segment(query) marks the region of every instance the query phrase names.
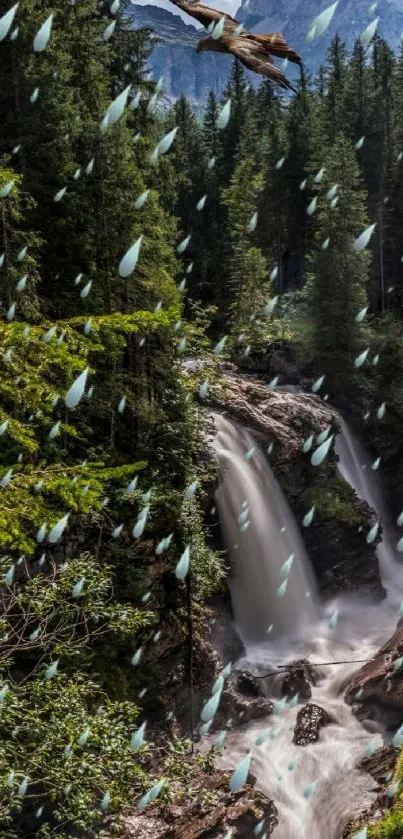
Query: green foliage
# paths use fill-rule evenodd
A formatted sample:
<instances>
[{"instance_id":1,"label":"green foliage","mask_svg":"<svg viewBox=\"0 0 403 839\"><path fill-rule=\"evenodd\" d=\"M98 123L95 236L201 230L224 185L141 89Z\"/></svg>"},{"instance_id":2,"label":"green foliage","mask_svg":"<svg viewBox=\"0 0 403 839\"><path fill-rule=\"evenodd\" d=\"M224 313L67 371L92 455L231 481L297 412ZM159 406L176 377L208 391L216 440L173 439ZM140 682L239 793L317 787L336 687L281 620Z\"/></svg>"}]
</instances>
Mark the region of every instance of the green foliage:
<instances>
[{"instance_id":1,"label":"green foliage","mask_svg":"<svg viewBox=\"0 0 403 839\"><path fill-rule=\"evenodd\" d=\"M172 779L174 785L175 781L180 783L181 791L183 796L183 787L189 783L189 780L196 767L207 772L211 772L214 767L212 750L208 751L203 754L200 753L193 757L192 752L192 744L190 740L175 738L167 745L166 754L164 761L164 770Z\"/></svg>"},{"instance_id":2,"label":"green foliage","mask_svg":"<svg viewBox=\"0 0 403 839\"><path fill-rule=\"evenodd\" d=\"M131 702L112 702L96 682L96 672L91 679L85 670L98 647L126 639L130 641L153 620L153 612L113 602L112 569L99 564L91 555L83 554L58 567L52 562L32 573L29 563L17 567L17 575L23 574L18 583L7 587L3 584L1 627L2 687L7 687L0 717L0 774L4 780L0 797L0 824L2 829L11 828L10 836L20 836L38 808L44 805L44 810L37 820L39 836L63 835L63 827L87 829L101 823L100 803L106 791L111 793L110 809L114 813L122 808L130 791L140 792L146 783L146 776L130 749L130 736L140 710ZM13 660L21 662L23 656L29 671L22 680L14 681L10 678ZM88 727L91 733L88 742L81 747L77 741ZM26 795L19 795L18 788L26 775L29 779ZM57 673L51 679L48 675L49 665L59 661ZM73 588L83 578L84 584L81 595L74 596ZM2 570L8 569L9 562L4 557L1 562Z\"/></svg>"},{"instance_id":3,"label":"green foliage","mask_svg":"<svg viewBox=\"0 0 403 839\"><path fill-rule=\"evenodd\" d=\"M191 561L191 573L193 593L195 599L200 601L201 603L217 591L221 589L226 575L226 570L224 554L210 549L206 543L201 514L197 505L194 500L183 503L180 521L181 532L185 545L189 545Z\"/></svg>"},{"instance_id":4,"label":"green foliage","mask_svg":"<svg viewBox=\"0 0 403 839\"><path fill-rule=\"evenodd\" d=\"M256 248L251 248L246 252L243 267L243 282L230 307L233 324L233 336L239 338L240 334L247 345L253 345L261 338L267 334L267 325L263 312L265 304L269 298L271 285L267 277L267 263L260 250Z\"/></svg>"},{"instance_id":5,"label":"green foliage","mask_svg":"<svg viewBox=\"0 0 403 839\"><path fill-rule=\"evenodd\" d=\"M377 450L385 458L391 461L402 452L401 434L403 387L403 348L401 324L392 312L386 312L373 323L371 338L372 361L379 355L378 365L372 364L367 368L363 391L373 404L367 426ZM381 421L377 416L377 411L384 402L386 407L385 416Z\"/></svg>"},{"instance_id":6,"label":"green foliage","mask_svg":"<svg viewBox=\"0 0 403 839\"><path fill-rule=\"evenodd\" d=\"M315 505L318 517L324 520L333 521L339 521L351 526L360 526L361 520L355 509L355 494L353 490L345 481L338 477L335 477L328 480L325 485L319 488L307 490L301 497L304 508L309 509Z\"/></svg>"},{"instance_id":7,"label":"green foliage","mask_svg":"<svg viewBox=\"0 0 403 839\"><path fill-rule=\"evenodd\" d=\"M403 834L403 811L399 811L395 812L391 812L384 816L377 825L369 828L368 835L369 839L399 839Z\"/></svg>"},{"instance_id":8,"label":"green foliage","mask_svg":"<svg viewBox=\"0 0 403 839\"><path fill-rule=\"evenodd\" d=\"M28 335L24 334L27 324L18 321L8 324L0 323L0 351L2 355L2 375L0 380L1 422L8 420L7 434L30 453L35 453L38 449L39 441L35 437L35 431L40 439L45 428L49 429L53 423L50 418L53 411L52 400L59 395L62 386L66 391L78 373L84 369L88 354L89 342L66 325L64 343L59 343L60 331L49 343L43 340L52 324L48 323L30 328ZM74 434L74 429L66 425L63 432ZM34 418L36 423L32 424Z\"/></svg>"},{"instance_id":9,"label":"green foliage","mask_svg":"<svg viewBox=\"0 0 403 839\"><path fill-rule=\"evenodd\" d=\"M272 317L269 319L268 326L269 333L272 340L280 339L284 340L291 341L296 345L296 352L300 351L304 361L307 361L307 354L310 353L312 346L312 324L310 318L310 295L309 286L305 285L303 289L293 292L286 293L282 295Z\"/></svg>"},{"instance_id":10,"label":"green foliage","mask_svg":"<svg viewBox=\"0 0 403 839\"><path fill-rule=\"evenodd\" d=\"M187 318L185 326L185 332L187 352L188 356L197 354L197 358L211 358L211 341L208 335L211 323L217 311L217 307L213 306L204 306L198 301L189 300L187 307Z\"/></svg>"},{"instance_id":11,"label":"green foliage","mask_svg":"<svg viewBox=\"0 0 403 839\"><path fill-rule=\"evenodd\" d=\"M16 302L16 311L18 316L22 316L37 321L39 314L39 302L37 298L37 285L40 279L37 259L35 253L42 243L40 236L24 229L24 215L36 208L36 202L22 190L22 177L16 171L4 166L0 169L0 189L4 188L8 183L13 182L11 192L2 202L1 224L4 249L2 267L0 271L0 287L2 302L2 308L7 312L12 304ZM28 271L26 284L23 295L17 288L18 283ZM23 262L18 261L17 256L22 247L28 247L28 252Z\"/></svg>"},{"instance_id":12,"label":"green foliage","mask_svg":"<svg viewBox=\"0 0 403 839\"><path fill-rule=\"evenodd\" d=\"M173 353L172 326L179 312L175 309L155 314L144 310L131 315L116 314L92 319L92 329L88 337L83 334L84 317L55 324L57 330L50 343L43 340L49 327L31 327L28 336L24 336L25 324L18 322L0 326L0 342L3 352L3 375L0 382L1 422L8 421L7 429L0 439L0 457L5 473L12 467L14 476L6 489L0 519L0 544L10 550L31 551L34 547L35 532L43 522L54 523L69 510L81 517L88 515L95 521L102 508L103 498L111 493L111 486L133 478L135 473L145 466L145 461L118 465L95 460L83 467L74 455L81 442L91 441L95 457L105 456L105 450L99 450L98 442L104 416L105 429L115 431L118 403L125 391L133 392L127 401L127 410L156 428L163 416L148 390L148 372L146 366L127 373L120 367L129 340L139 334L150 342L170 341ZM94 364L96 394L93 401L69 413L59 407L66 391L88 362ZM152 366L161 380L161 386L165 399L169 392L165 361L162 354L168 344L157 344ZM88 428L84 418L89 411L97 416L98 425ZM47 437L56 421L61 422L60 432L53 442ZM15 465L18 447L22 446L28 462ZM131 401L137 390L141 395L141 401ZM40 491L36 491L36 484L43 482ZM5 358L11 349L11 359L6 362ZM58 340L63 333L65 338L61 344ZM62 452L67 463L60 462ZM158 371L158 351L161 359Z\"/></svg>"},{"instance_id":13,"label":"green foliage","mask_svg":"<svg viewBox=\"0 0 403 839\"><path fill-rule=\"evenodd\" d=\"M257 198L262 187L261 176L256 174L255 163L252 159L241 159L237 165L228 188L223 195L223 202L227 209L228 217L228 232L231 248L230 265L231 263L230 288L236 294L242 287L244 271L244 261L253 237L253 232L248 229L253 215L256 210Z\"/></svg>"},{"instance_id":14,"label":"green foliage","mask_svg":"<svg viewBox=\"0 0 403 839\"><path fill-rule=\"evenodd\" d=\"M386 810L377 824L368 828L368 835L369 839L401 839L403 828L403 803L401 791L393 799L393 804L390 811ZM403 759L402 752L400 752L393 778L390 782L390 785L398 781L401 783L403 779Z\"/></svg>"},{"instance_id":15,"label":"green foliage","mask_svg":"<svg viewBox=\"0 0 403 839\"><path fill-rule=\"evenodd\" d=\"M42 805L43 813L36 819L38 835L43 839L53 836L71 835L72 829L85 831L100 825L102 818L101 802L107 790L111 794L110 811L117 812L124 806L130 793L140 793L145 786L147 777L130 748L130 736L134 729L139 710L133 703L112 703L88 677L61 675L52 680L46 680L41 676L10 689L4 700L0 722L0 774L3 780L0 796L0 822L3 835L19 837L35 818L35 814ZM27 775L29 780L26 795L19 795L19 786ZM90 733L85 745L79 745L78 740L88 728Z\"/></svg>"},{"instance_id":16,"label":"green foliage","mask_svg":"<svg viewBox=\"0 0 403 839\"><path fill-rule=\"evenodd\" d=\"M3 498L0 516L0 546L6 550L34 552L36 546L35 535L40 526L46 523L49 530L67 512L72 513L69 525L75 528L99 522L99 514L103 508L105 495L118 483L118 489L123 490L122 481L133 477L139 469L144 468L146 463L128 464L123 467L105 469L104 464L79 465L67 467L63 465L47 465L43 463L37 467L29 465L20 470L16 467L9 484L3 491ZM41 481L41 488L36 489Z\"/></svg>"},{"instance_id":17,"label":"green foliage","mask_svg":"<svg viewBox=\"0 0 403 839\"><path fill-rule=\"evenodd\" d=\"M107 45L102 36L110 11L92 0L69 4L56 0L51 40L41 56L32 51L32 40L45 15L42 0L28 0L19 13L18 44L7 38L0 62L0 98L4 132L0 139L0 187L14 180L9 196L1 199L0 236L2 240L0 274L3 321L0 325L0 481L11 469L11 479L1 487L0 541L2 685L8 684L0 715L0 772L3 782L0 797L0 833L10 839L104 835L101 801L110 792L109 812L116 814L156 783L143 766L150 747L133 754L129 741L141 710L132 699L143 679L129 662L135 650L152 640L165 597L157 577L163 561L174 564L179 543L186 539L194 545L195 593L200 602L222 580L220 561L204 547L201 514L193 501L181 522L182 498L199 456L197 411L180 365L179 341L186 335L189 349L210 356L211 348L206 333L211 311L188 303L189 324L176 285L180 266L175 251L180 224L172 213L179 212L204 226L194 204L205 175L200 163L200 183L191 184L195 158L201 150L201 133L186 102L178 104L175 120L182 128L171 154L152 166L150 154L167 127L163 118L151 113L146 101L155 84L143 80L150 48L146 33L133 31L119 11L114 36ZM145 96L137 109L126 108L119 120L102 131L99 125L109 105L130 83ZM65 395L77 377L88 366L87 391L74 409L66 410ZM120 259L139 237L143 237L137 268L127 277L119 276ZM50 528L68 513L68 525L61 540L55 544L48 539ZM149 503L149 515L142 538L134 539L132 526ZM166 555L156 562L154 546L171 532L175 537ZM161 794L167 800L185 789L167 758L174 785ZM140 211L133 202L148 187L150 195ZM182 752L181 768L195 763L186 746ZM80 747L77 739L89 727L89 741ZM26 795L18 795L18 787L28 775ZM27 273L27 286L18 292L15 285ZM180 608L172 610L171 622L180 623ZM49 666L57 661L59 670L49 676ZM54 198L64 186L67 191L60 201ZM37 101L30 100L36 86L39 90ZM140 485L127 489L137 476Z\"/></svg>"},{"instance_id":18,"label":"green foliage","mask_svg":"<svg viewBox=\"0 0 403 839\"><path fill-rule=\"evenodd\" d=\"M318 208L313 217L315 229L314 246L310 256L310 271L309 284L311 309L314 327L312 338L312 348L315 361L336 387L345 386L347 368L350 372L349 379L353 383L355 371L353 360L365 347L364 342L363 327L356 319L357 313L367 305L366 290L370 260L368 252L357 253L353 247L354 240L369 225L365 207L365 195L360 186L359 170L351 143L340 134L321 162L325 169L325 174L317 191ZM339 200L333 209L325 195L334 184L338 184L337 196ZM321 247L328 238L328 248Z\"/></svg>"},{"instance_id":19,"label":"green foliage","mask_svg":"<svg viewBox=\"0 0 403 839\"><path fill-rule=\"evenodd\" d=\"M3 608L0 623L4 631L0 643L0 649L6 658L24 651L32 658L31 654L40 655L39 664L47 657L75 658L84 648L108 634L121 640L130 639L153 622L153 613L144 609L139 609L129 604L114 603L112 567L106 565L100 566L96 559L85 553L61 565L49 559L42 567L25 560L23 564L15 566L15 577L17 584L6 585L3 579ZM10 569L10 557L2 557L0 567L4 575ZM80 596L74 597L73 588L81 580L85 581ZM39 635L35 634L39 627ZM34 638L29 637L34 632Z\"/></svg>"}]
</instances>

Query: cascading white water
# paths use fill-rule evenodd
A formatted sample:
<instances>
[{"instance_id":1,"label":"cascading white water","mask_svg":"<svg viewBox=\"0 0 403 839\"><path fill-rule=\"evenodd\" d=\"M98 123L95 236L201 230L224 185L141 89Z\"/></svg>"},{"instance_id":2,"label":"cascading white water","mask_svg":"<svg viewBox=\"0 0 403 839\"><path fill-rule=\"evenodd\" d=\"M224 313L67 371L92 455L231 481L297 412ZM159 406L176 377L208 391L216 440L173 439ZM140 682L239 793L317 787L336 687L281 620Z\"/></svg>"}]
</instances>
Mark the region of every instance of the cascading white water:
<instances>
[{"instance_id":1,"label":"cascading white water","mask_svg":"<svg viewBox=\"0 0 403 839\"><path fill-rule=\"evenodd\" d=\"M215 443L215 449L220 463L222 479L216 497L224 539L231 561L233 572L229 580L235 622L243 639L248 642L265 640L270 626L274 637L282 637L306 631L314 623L318 613L315 582L297 525L278 483L262 451L251 433L219 415L213 415L218 431ZM282 568L291 555L289 577ZM286 590L282 597L277 592L287 577Z\"/></svg>"},{"instance_id":2,"label":"cascading white water","mask_svg":"<svg viewBox=\"0 0 403 839\"><path fill-rule=\"evenodd\" d=\"M371 776L361 773L358 767L368 748L379 748L382 744L382 735L368 732L357 720L343 700L343 694L349 680L361 665L352 663L318 667L319 683L312 687L312 697L309 701L319 705L328 712L333 722L321 729L319 740L306 746L293 745L293 731L299 709L304 705L304 701L292 709L289 704L279 715L275 714L227 734L220 763L223 768L236 767L248 751L252 751L251 773L257 778L257 786L273 800L279 812L279 822L273 833L274 839L341 839L348 820L371 803L376 785ZM365 607L357 602L354 607L340 599L327 608L327 615L318 622L310 640L296 645L268 644L247 648L246 657L236 665L251 672L264 673L272 671L277 665L308 657L311 663L350 661L371 658L379 647L392 633L396 627L397 607L385 601L378 607ZM339 620L335 631L328 628L328 621L333 609L339 609ZM270 737L260 746L256 746L256 737L266 730L270 730ZM315 782L317 786L307 799L303 793ZM280 698L270 694L275 703Z\"/></svg>"},{"instance_id":3,"label":"cascading white water","mask_svg":"<svg viewBox=\"0 0 403 839\"><path fill-rule=\"evenodd\" d=\"M371 459L360 442L342 418L340 418L341 432L336 438L335 445L335 450L339 458L339 470L342 476L353 488L359 497L364 500L376 511L382 524L382 540L377 547L377 553L383 582L388 584L396 577L398 554L395 547L396 541L393 526L387 511L382 492L382 488L377 471L371 468Z\"/></svg>"},{"instance_id":4,"label":"cascading white water","mask_svg":"<svg viewBox=\"0 0 403 839\"><path fill-rule=\"evenodd\" d=\"M301 632L298 640L290 638L288 617L277 615L285 634L271 641L247 646L245 658L237 666L261 674L275 670L278 665L308 657L311 663L331 662L330 666L318 667L319 683L312 688L312 701L327 710L333 722L321 730L319 741L304 747L293 745L293 730L299 708L287 706L282 712L227 734L220 764L225 768L237 766L247 752L252 751L251 771L256 776L258 787L274 800L279 812L279 822L272 839L340 839L349 818L371 802L376 785L371 777L360 772L358 766L367 749L382 746L382 734L371 734L356 719L343 699L344 690L352 676L360 667L356 660L370 659L396 628L399 604L403 596L399 568L389 554L382 551L379 557L382 576L393 577L394 583L383 602L373 607L341 596L324 608L308 638ZM220 457L232 466L217 502L229 543L240 544L235 553L235 569L243 575L234 602L235 615L241 608L247 626L255 610L261 616L265 614L265 606L275 609L276 601L267 597L267 588L272 578L267 572L267 565L278 562L278 550L269 550L280 543L283 518L272 511L278 490L264 464L259 466L259 455L246 464L242 455L255 444L247 432L236 430L220 418L217 450L226 446L227 456L221 452ZM337 450L341 459L340 471L361 497L365 498L386 519L381 493L366 483L359 485L362 475L361 465L367 461L355 440L343 423L343 438L337 440ZM283 610L295 610L303 616L307 606L306 582L290 588L292 599L280 601ZM249 502L251 523L247 532L253 556L245 552L237 520L240 506L245 499ZM255 746L256 737L265 729L270 730L270 737L261 746ZM338 610L337 628L329 629L329 619ZM315 782L316 786L308 798L303 793ZM290 583L298 568L295 564L290 573ZM275 681L271 680L268 693L275 691ZM254 542L252 535L255 525L258 531ZM278 581L278 564L274 575Z\"/></svg>"}]
</instances>

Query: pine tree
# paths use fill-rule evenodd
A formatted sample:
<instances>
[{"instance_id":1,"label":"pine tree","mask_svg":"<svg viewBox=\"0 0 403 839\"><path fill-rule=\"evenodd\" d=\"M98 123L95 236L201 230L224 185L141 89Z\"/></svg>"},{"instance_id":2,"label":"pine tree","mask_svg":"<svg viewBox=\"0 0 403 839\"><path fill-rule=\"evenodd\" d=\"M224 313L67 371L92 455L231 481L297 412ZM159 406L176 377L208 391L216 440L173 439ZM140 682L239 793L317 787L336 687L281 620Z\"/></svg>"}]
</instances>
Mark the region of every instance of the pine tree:
<instances>
[{"instance_id":1,"label":"pine tree","mask_svg":"<svg viewBox=\"0 0 403 839\"><path fill-rule=\"evenodd\" d=\"M370 72L366 62L365 47L357 40L354 45L352 54L347 67L345 83L343 93L343 102L342 106L344 118L344 132L352 141L357 142L363 137L367 140L371 132L371 108L369 92L370 86ZM368 143L364 143L362 154L364 156Z\"/></svg>"},{"instance_id":2,"label":"pine tree","mask_svg":"<svg viewBox=\"0 0 403 839\"><path fill-rule=\"evenodd\" d=\"M117 45L103 43L102 36L105 26L95 0L86 0L79 4L60 4L56 7L51 37L45 52L37 54L32 51L32 41L43 14L40 0L32 0L22 12L20 32L16 41L5 43L6 51L0 69L1 85L0 104L9 117L0 147L5 151L20 146L16 159L24 176L24 188L35 200L35 228L43 239L40 294L53 316L78 314L84 310L95 312L132 308L143 296L144 288L150 289L148 268L144 274L140 263L136 281L122 281L117 275L118 265L125 252L141 234L145 234L143 267L154 254L155 287L160 286L162 299L172 300L172 289L169 293L163 276L176 270L171 258L166 262L166 240L175 235L153 196L140 215L133 207L133 201L146 187L144 177L152 168L149 159L152 149L151 141L143 141L141 167L130 124L132 112L128 109L118 122L102 132L99 122L130 76L137 83L139 76L139 61L135 51L137 35L126 31L118 19L114 37L118 46L121 37L130 40L134 59L122 79L117 77ZM88 282L92 283L90 294L83 304L80 292ZM77 274L84 275L80 289L73 285ZM30 96L38 86L38 100L31 102ZM148 255L147 227L153 243ZM27 225L33 226L28 214Z\"/></svg>"},{"instance_id":3,"label":"pine tree","mask_svg":"<svg viewBox=\"0 0 403 839\"><path fill-rule=\"evenodd\" d=\"M312 348L317 369L327 376L335 387L344 387L354 379L354 359L363 348L363 326L355 320L358 313L368 302L367 292L370 255L367 251L357 253L353 247L354 240L368 225L366 206L366 195L362 185L353 144L340 134L324 159L325 175L318 189L318 209L313 216L314 234L314 246L310 254L310 279L309 284L311 308L313 323ZM338 184L337 195L329 200L326 196L328 190ZM330 201L334 201L338 198L337 205L330 207Z\"/></svg>"},{"instance_id":4,"label":"pine tree","mask_svg":"<svg viewBox=\"0 0 403 839\"><path fill-rule=\"evenodd\" d=\"M243 332L247 341L256 336L255 322L261 315L270 290L267 274L267 264L259 248L253 246L254 230L257 223L256 216L259 192L262 188L262 178L256 174L256 165L251 158L239 160L228 188L223 195L223 203L227 211L227 218L229 261L228 290L233 298L229 308L233 336L237 339Z\"/></svg>"},{"instance_id":5,"label":"pine tree","mask_svg":"<svg viewBox=\"0 0 403 839\"><path fill-rule=\"evenodd\" d=\"M371 156L371 166L374 185L372 189L373 197L370 202L370 213L378 223L373 275L373 297L374 305L383 311L387 303L387 289L392 282L393 270L393 242L390 235L390 228L393 216L390 192L393 180L394 150L392 122L393 114L393 103L392 82L395 62L393 53L383 40L377 37L374 40L373 65L373 126L376 126L375 132L378 136L372 138L376 143L377 153Z\"/></svg>"},{"instance_id":6,"label":"pine tree","mask_svg":"<svg viewBox=\"0 0 403 839\"><path fill-rule=\"evenodd\" d=\"M1 236L3 247L3 252L0 257L0 285L2 301L1 305L8 317L13 320L14 316L34 321L38 320L40 314L37 293L37 286L40 279L37 253L41 243L40 237L34 233L27 230L25 222L25 215L32 212L34 205L32 198L21 190L22 177L12 170L3 168L0 172L0 189L7 191L11 184L10 192L1 199L0 209L1 217ZM11 317L12 307L15 307L15 314Z\"/></svg>"},{"instance_id":7,"label":"pine tree","mask_svg":"<svg viewBox=\"0 0 403 839\"><path fill-rule=\"evenodd\" d=\"M347 61L347 56L345 44L341 40L337 34L333 39L328 52L328 61L326 71L327 93L324 104L326 117L325 119L329 141L333 142L338 134L344 131L343 95L346 78L347 69L346 65Z\"/></svg>"},{"instance_id":8,"label":"pine tree","mask_svg":"<svg viewBox=\"0 0 403 839\"><path fill-rule=\"evenodd\" d=\"M264 83L262 94L258 91L257 102L257 108L259 109L262 95L268 104L266 110L261 112L262 122L264 119L262 141L264 137L263 162L263 187L259 202L259 242L270 267L278 270L276 283L280 292L284 291L283 255L286 248L287 234L287 199L284 170L287 165L287 145L283 115L283 106L280 99L273 97Z\"/></svg>"},{"instance_id":9,"label":"pine tree","mask_svg":"<svg viewBox=\"0 0 403 839\"><path fill-rule=\"evenodd\" d=\"M248 100L247 93L247 84L243 67L236 58L233 65L228 85L224 93L223 105L229 98L231 101L231 116L229 124L222 132L222 151L221 172L224 185L228 185L229 181L234 170L236 154L242 129L248 116L248 112L246 106Z\"/></svg>"},{"instance_id":10,"label":"pine tree","mask_svg":"<svg viewBox=\"0 0 403 839\"><path fill-rule=\"evenodd\" d=\"M401 241L401 233L403 221L403 184L402 180L403 172L403 46L395 67L393 82L394 112L394 156L391 175L392 182L390 192L390 208L391 212L389 224L389 232L392 249L391 276L391 284L394 288L392 300L399 312L403 304L402 282L403 272L403 249Z\"/></svg>"},{"instance_id":11,"label":"pine tree","mask_svg":"<svg viewBox=\"0 0 403 839\"><path fill-rule=\"evenodd\" d=\"M285 115L285 133L287 149L287 159L283 169L284 183L287 198L286 205L286 228L287 238L286 245L287 263L284 267L285 279L285 285L288 289L300 286L304 281L306 265L307 240L306 189L300 189L307 177L306 164L310 156L311 142L311 107L308 89L308 79L303 72L297 94L293 98Z\"/></svg>"},{"instance_id":12,"label":"pine tree","mask_svg":"<svg viewBox=\"0 0 403 839\"><path fill-rule=\"evenodd\" d=\"M221 148L220 137L220 132L217 125L220 110L218 101L214 91L211 90L207 97L203 118L203 135L204 145L210 158L217 158Z\"/></svg>"}]
</instances>

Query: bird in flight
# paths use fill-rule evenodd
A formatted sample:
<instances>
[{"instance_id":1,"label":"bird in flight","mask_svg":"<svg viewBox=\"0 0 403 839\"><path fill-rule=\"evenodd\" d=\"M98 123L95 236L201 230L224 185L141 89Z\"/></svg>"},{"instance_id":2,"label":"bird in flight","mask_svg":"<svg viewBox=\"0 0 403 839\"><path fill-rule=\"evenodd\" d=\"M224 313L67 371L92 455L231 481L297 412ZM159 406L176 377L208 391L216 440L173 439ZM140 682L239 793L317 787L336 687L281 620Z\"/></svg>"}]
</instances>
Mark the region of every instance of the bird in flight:
<instances>
[{"instance_id":1,"label":"bird in flight","mask_svg":"<svg viewBox=\"0 0 403 839\"><path fill-rule=\"evenodd\" d=\"M263 76L284 89L295 90L280 70L274 66L271 55L287 59L292 62L302 65L301 58L293 49L289 47L282 33L260 34L252 34L229 15L221 12L195 0L171 0L172 3L200 22L212 34L198 43L196 52L211 51L234 55L246 67L252 71Z\"/></svg>"}]
</instances>

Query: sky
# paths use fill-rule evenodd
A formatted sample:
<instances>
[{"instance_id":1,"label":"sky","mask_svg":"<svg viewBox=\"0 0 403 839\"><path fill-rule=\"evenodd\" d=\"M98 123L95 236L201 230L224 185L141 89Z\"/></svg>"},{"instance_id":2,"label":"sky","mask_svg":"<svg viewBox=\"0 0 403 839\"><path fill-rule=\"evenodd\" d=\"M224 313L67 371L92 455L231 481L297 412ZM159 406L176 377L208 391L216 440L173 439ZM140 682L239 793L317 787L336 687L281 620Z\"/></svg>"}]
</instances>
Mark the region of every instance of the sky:
<instances>
[{"instance_id":1,"label":"sky","mask_svg":"<svg viewBox=\"0 0 403 839\"><path fill-rule=\"evenodd\" d=\"M135 0L135 2L131 1L134 5L155 5L180 15L187 24L193 23L193 25L200 26L193 18L191 18L173 5L169 0ZM233 15L241 5L241 0L220 0L217 4L221 12L222 11ZM215 3L211 3L207 2L206 5L217 7Z\"/></svg>"}]
</instances>

